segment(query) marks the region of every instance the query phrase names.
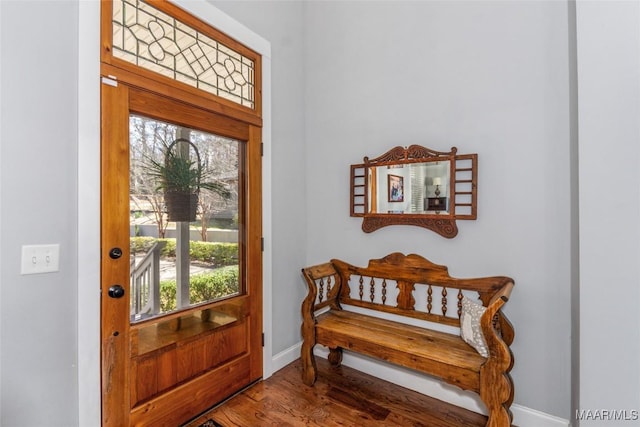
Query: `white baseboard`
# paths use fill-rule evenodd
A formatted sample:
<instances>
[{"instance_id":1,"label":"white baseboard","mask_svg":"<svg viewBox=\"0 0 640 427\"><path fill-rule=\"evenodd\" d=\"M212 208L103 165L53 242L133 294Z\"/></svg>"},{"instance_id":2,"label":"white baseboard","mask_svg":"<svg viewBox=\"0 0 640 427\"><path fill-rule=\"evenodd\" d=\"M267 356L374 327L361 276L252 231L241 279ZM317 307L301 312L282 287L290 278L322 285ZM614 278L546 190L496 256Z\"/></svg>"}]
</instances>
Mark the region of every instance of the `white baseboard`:
<instances>
[{"instance_id":1,"label":"white baseboard","mask_svg":"<svg viewBox=\"0 0 640 427\"><path fill-rule=\"evenodd\" d=\"M404 368L385 363L368 357L353 353L345 352L343 358L343 364L352 368L415 391L475 412L486 413L484 406L475 393L468 392ZM514 423L519 427L570 427L568 420L557 417L514 403L511 407L514 418ZM301 342L273 356L273 373L300 357ZM314 352L317 357L325 357L329 354L327 349L317 346Z\"/></svg>"},{"instance_id":2,"label":"white baseboard","mask_svg":"<svg viewBox=\"0 0 640 427\"><path fill-rule=\"evenodd\" d=\"M515 404L512 404L511 408L514 418L514 424L518 425L518 427L534 427L538 426L545 427L570 427L570 423L568 420L547 414L530 408Z\"/></svg>"},{"instance_id":3,"label":"white baseboard","mask_svg":"<svg viewBox=\"0 0 640 427\"><path fill-rule=\"evenodd\" d=\"M272 363L272 372L274 373L283 368L300 357L300 351L302 342L300 342L292 346L273 356Z\"/></svg>"}]
</instances>

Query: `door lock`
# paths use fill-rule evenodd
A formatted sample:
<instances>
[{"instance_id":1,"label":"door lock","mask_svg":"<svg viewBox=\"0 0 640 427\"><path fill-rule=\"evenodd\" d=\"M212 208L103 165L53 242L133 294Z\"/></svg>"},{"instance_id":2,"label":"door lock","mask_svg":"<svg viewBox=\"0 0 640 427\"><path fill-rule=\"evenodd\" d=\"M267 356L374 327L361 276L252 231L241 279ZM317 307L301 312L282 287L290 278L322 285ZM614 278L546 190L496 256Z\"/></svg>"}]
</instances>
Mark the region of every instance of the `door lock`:
<instances>
[{"instance_id":1,"label":"door lock","mask_svg":"<svg viewBox=\"0 0 640 427\"><path fill-rule=\"evenodd\" d=\"M117 284L112 286L108 289L108 293L109 297L116 299L123 297L125 293L125 289L120 285Z\"/></svg>"},{"instance_id":2,"label":"door lock","mask_svg":"<svg viewBox=\"0 0 640 427\"><path fill-rule=\"evenodd\" d=\"M119 259L123 254L122 249L118 247L115 247L111 249L109 253L110 258L115 259Z\"/></svg>"}]
</instances>

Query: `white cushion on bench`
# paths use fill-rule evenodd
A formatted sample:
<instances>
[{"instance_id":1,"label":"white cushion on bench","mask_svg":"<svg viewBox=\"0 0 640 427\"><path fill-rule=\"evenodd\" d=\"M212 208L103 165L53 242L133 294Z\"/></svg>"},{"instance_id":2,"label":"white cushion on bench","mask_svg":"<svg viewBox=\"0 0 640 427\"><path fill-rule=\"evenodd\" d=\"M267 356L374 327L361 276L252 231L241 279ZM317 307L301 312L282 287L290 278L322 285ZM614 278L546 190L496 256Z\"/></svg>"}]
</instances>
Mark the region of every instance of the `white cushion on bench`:
<instances>
[{"instance_id":1,"label":"white cushion on bench","mask_svg":"<svg viewBox=\"0 0 640 427\"><path fill-rule=\"evenodd\" d=\"M485 307L469 299L465 296L462 300L461 326L460 330L462 339L478 351L478 353L484 357L488 357L489 355L488 349L480 325L480 320L486 309Z\"/></svg>"}]
</instances>

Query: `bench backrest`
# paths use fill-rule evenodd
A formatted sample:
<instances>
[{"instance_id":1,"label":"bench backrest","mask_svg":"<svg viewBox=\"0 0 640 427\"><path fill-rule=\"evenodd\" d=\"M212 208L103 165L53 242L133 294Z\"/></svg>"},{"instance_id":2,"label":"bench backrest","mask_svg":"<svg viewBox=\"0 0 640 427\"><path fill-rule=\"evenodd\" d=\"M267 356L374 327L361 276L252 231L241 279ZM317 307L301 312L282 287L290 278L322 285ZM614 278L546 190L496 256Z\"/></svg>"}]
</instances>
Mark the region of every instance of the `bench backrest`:
<instances>
[{"instance_id":1,"label":"bench backrest","mask_svg":"<svg viewBox=\"0 0 640 427\"><path fill-rule=\"evenodd\" d=\"M462 310L462 300L464 296L475 301L479 299L486 308L498 294L503 295L505 287L513 286L513 280L503 276L463 279L450 277L446 266L438 265L418 255L406 255L399 253L393 253L383 258L370 260L368 267L357 267L343 261L335 259L328 263L302 270L310 286L312 281L317 288L316 310L329 306L339 309L342 304L361 307L439 323L459 327Z\"/></svg>"}]
</instances>

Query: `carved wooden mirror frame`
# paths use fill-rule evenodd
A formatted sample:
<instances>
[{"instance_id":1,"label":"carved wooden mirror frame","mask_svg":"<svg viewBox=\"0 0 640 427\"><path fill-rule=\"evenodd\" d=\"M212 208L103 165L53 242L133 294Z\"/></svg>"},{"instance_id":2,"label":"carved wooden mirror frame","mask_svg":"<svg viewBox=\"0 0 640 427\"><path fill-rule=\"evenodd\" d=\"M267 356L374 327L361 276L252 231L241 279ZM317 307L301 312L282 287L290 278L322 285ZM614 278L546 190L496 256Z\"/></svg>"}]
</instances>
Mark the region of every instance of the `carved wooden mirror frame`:
<instances>
[{"instance_id":1,"label":"carved wooden mirror frame","mask_svg":"<svg viewBox=\"0 0 640 427\"><path fill-rule=\"evenodd\" d=\"M389 225L414 225L429 229L447 238L454 238L458 232L456 220L475 220L477 216L477 154L457 154L457 148L453 146L449 152L440 152L418 145L412 145L407 148L398 146L373 159L364 156L364 163L351 165L350 184L350 216L355 217L363 217L362 230L368 233ZM405 186L405 181L411 181L412 168L421 168L420 184L411 183ZM427 176L427 168L435 168L436 165L442 175ZM408 212L403 209L391 209L390 206L408 206L412 204ZM421 197L413 197L416 187ZM406 167L409 172L399 170ZM445 190L441 194L440 187ZM378 187L384 187L382 192Z\"/></svg>"}]
</instances>

